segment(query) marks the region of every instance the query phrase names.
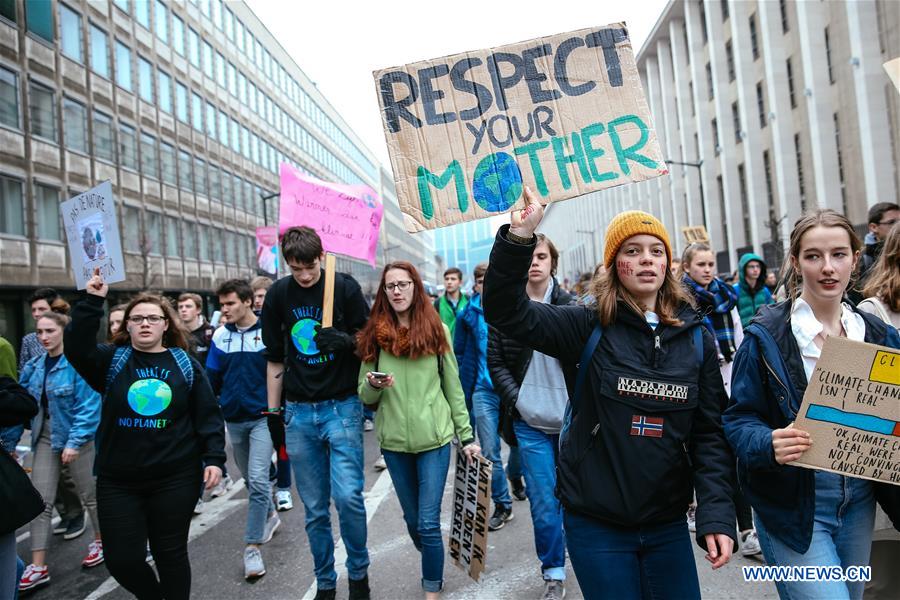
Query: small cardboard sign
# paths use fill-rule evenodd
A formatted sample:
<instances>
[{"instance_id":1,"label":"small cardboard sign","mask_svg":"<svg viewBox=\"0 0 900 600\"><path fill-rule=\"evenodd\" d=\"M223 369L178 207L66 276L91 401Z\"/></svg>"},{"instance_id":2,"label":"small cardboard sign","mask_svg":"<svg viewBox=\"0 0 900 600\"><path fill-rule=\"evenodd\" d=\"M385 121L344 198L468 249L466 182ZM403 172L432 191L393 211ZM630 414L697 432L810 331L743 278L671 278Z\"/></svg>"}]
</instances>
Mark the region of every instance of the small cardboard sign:
<instances>
[{"instance_id":1,"label":"small cardboard sign","mask_svg":"<svg viewBox=\"0 0 900 600\"><path fill-rule=\"evenodd\" d=\"M488 525L491 494L492 462L479 455L470 465L461 449L457 449L453 499L453 511L449 539L449 554L454 563L477 582L484 569L486 562Z\"/></svg>"},{"instance_id":2,"label":"small cardboard sign","mask_svg":"<svg viewBox=\"0 0 900 600\"><path fill-rule=\"evenodd\" d=\"M686 241L689 245L695 243L709 243L710 239L705 226L690 226L681 228Z\"/></svg>"},{"instance_id":3,"label":"small cardboard sign","mask_svg":"<svg viewBox=\"0 0 900 600\"><path fill-rule=\"evenodd\" d=\"M256 227L257 256L258 268L263 271L275 275L277 274L278 252L278 228L274 226Z\"/></svg>"},{"instance_id":4,"label":"small cardboard sign","mask_svg":"<svg viewBox=\"0 0 900 600\"><path fill-rule=\"evenodd\" d=\"M410 233L496 215L524 206L523 185L531 186L544 204L627 183L649 179L668 172L656 136L624 22L487 49L477 50L373 72L404 225Z\"/></svg>"},{"instance_id":5,"label":"small cardboard sign","mask_svg":"<svg viewBox=\"0 0 900 600\"><path fill-rule=\"evenodd\" d=\"M829 471L860 478L900 485L900 350L830 336L826 341L804 396L794 427L810 433L813 444L793 465Z\"/></svg>"},{"instance_id":6,"label":"small cardboard sign","mask_svg":"<svg viewBox=\"0 0 900 600\"><path fill-rule=\"evenodd\" d=\"M99 268L104 281L109 284L124 281L126 277L124 258L122 252L115 204L113 198L111 182L105 181L97 186L60 204L60 210L65 228L76 285L79 290L85 289L88 281L93 275L94 269Z\"/></svg>"},{"instance_id":7,"label":"small cardboard sign","mask_svg":"<svg viewBox=\"0 0 900 600\"><path fill-rule=\"evenodd\" d=\"M347 185L323 181L299 172L286 162L279 165L281 182L279 232L283 234L290 227L304 225L312 227L320 235L325 251L366 260L374 267L376 250L383 213L383 207L376 192L366 185Z\"/></svg>"}]
</instances>

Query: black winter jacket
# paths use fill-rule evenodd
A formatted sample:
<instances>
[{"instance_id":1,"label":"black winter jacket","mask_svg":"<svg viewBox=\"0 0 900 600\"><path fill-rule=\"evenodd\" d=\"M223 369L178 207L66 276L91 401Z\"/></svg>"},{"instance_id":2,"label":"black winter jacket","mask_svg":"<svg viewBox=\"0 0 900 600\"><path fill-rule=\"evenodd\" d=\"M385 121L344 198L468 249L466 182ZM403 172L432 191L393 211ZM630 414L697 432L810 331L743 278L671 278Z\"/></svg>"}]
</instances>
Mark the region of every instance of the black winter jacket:
<instances>
[{"instance_id":1,"label":"black winter jacket","mask_svg":"<svg viewBox=\"0 0 900 600\"><path fill-rule=\"evenodd\" d=\"M520 417L515 407L521 385L524 379L531 361L533 350L515 339L500 333L496 328L489 326L487 362L494 389L501 399L501 407L498 431L509 446L518 446L512 422ZM549 302L554 305L568 305L574 303L575 297L561 288L554 277L554 285ZM564 375L569 386L574 386L576 371L573 365L564 365Z\"/></svg>"},{"instance_id":2,"label":"black winter jacket","mask_svg":"<svg viewBox=\"0 0 900 600\"><path fill-rule=\"evenodd\" d=\"M696 515L698 545L705 548L705 534L725 534L735 539L736 524L733 501L735 461L722 430L721 413L727 400L719 369L715 340L703 330L702 364L698 364L692 329L701 326L695 311L686 304L678 315L684 323L680 327L660 325L654 332L643 317L620 303L615 323L605 328L599 345L592 357L581 398L572 408L572 420L562 435L558 466L557 491L564 508L619 527L633 528L682 521L695 489L699 503ZM499 231L493 247L484 287L484 304L487 321L503 333L547 355L559 358L563 364L575 365L595 325L596 313L585 306L556 306L529 301L525 289L533 244L519 245L506 240L507 225ZM661 436L636 435L633 421L663 419Z\"/></svg>"}]
</instances>

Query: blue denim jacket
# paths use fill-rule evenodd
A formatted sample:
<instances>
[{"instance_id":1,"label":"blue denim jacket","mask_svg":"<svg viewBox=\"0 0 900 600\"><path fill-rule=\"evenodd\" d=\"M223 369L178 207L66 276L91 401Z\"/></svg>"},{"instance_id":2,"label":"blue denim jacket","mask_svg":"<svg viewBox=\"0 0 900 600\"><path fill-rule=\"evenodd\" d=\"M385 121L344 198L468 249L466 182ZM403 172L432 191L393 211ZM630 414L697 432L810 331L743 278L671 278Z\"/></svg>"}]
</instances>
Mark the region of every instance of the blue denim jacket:
<instances>
[{"instance_id":1,"label":"blue denim jacket","mask_svg":"<svg viewBox=\"0 0 900 600\"><path fill-rule=\"evenodd\" d=\"M101 396L89 386L68 362L63 355L59 361L49 372L46 379L49 415L52 423L51 440L51 448L57 452L65 448L78 449L93 440L100 420ZM39 403L44 387L45 355L31 359L25 366L20 376L20 382ZM34 448L41 433L41 428L44 421L44 412L42 408L32 421L32 448ZM13 427L4 431L2 437L4 448L10 443L14 444L21 435L23 427Z\"/></svg>"}]
</instances>

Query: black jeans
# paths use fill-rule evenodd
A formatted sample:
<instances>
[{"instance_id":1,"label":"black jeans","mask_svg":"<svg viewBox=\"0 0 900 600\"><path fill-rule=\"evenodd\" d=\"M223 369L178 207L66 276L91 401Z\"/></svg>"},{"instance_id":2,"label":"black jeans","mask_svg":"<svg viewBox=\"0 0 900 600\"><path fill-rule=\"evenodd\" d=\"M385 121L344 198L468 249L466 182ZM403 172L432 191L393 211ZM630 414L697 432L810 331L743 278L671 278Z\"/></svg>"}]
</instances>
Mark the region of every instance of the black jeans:
<instances>
[{"instance_id":1,"label":"black jeans","mask_svg":"<svg viewBox=\"0 0 900 600\"><path fill-rule=\"evenodd\" d=\"M132 481L98 477L97 496L100 528L103 533L104 555L108 570L120 585L141 600L186 600L190 597L191 573L187 547L189 529L194 507L198 499L202 480L202 468L199 463L194 467L182 470L164 478ZM159 580L146 562L146 548L148 537L151 551L159 574Z\"/></svg>"}]
</instances>

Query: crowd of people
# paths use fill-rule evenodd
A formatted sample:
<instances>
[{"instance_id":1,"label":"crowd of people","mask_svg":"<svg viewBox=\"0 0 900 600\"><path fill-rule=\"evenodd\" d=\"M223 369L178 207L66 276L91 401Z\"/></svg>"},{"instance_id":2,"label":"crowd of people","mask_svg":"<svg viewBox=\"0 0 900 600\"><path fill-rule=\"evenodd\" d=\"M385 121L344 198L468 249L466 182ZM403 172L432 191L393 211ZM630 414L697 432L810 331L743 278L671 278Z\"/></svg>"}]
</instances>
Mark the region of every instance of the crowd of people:
<instances>
[{"instance_id":1,"label":"crowd of people","mask_svg":"<svg viewBox=\"0 0 900 600\"><path fill-rule=\"evenodd\" d=\"M814 441L792 424L826 338L832 335L900 349L900 206L884 203L871 207L865 244L844 216L832 210L816 210L797 220L779 276L756 254L744 254L730 282L716 272L715 247L694 242L677 258L666 227L650 213L627 210L606 227L602 263L571 292L556 279L560 251L538 228L544 210L526 187L527 206L498 231L489 262L474 268L472 294L462 292L465 274L453 267L444 273L445 294L432 301L415 266L403 261L386 264L371 307L352 276L335 273L332 323L323 324L325 279L322 240L309 226L287 229L279 243L288 277L225 280L215 291L217 311L208 321L201 296L187 292L174 299L145 292L107 309L108 286L97 272L72 307L54 289L38 289L29 300L36 331L21 339L18 363L11 344L0 338L0 440L4 460L14 458L25 429L30 429L31 479L16 482L22 510L5 517L0 535L0 598L42 587L51 582L47 550L53 533L72 540L91 530L83 567L105 566L120 585L140 599L187 599L192 587L187 543L191 517L203 511L203 496L226 495L234 480L226 472L226 434L249 496L243 540L243 576L250 582L267 574L263 548L282 524L278 512L292 509L292 486L302 502L319 599L335 598L338 580L330 505L336 507L351 599L370 598L367 522L364 500L363 432L374 429L381 455L375 465L389 471L411 541L421 555L420 580L426 599L438 598L443 588L445 551L441 533L441 507L454 445L470 460L481 454L492 462L490 531L500 530L514 517L513 502L529 501L536 563L546 600L565 597L567 555L585 598L701 597L691 533L714 570L727 563L735 550L774 565L873 566L873 582L776 582L782 598L882 598L900 593L900 486L791 466ZM30 523L31 557L27 565L16 556L15 530Z\"/></svg>"}]
</instances>

